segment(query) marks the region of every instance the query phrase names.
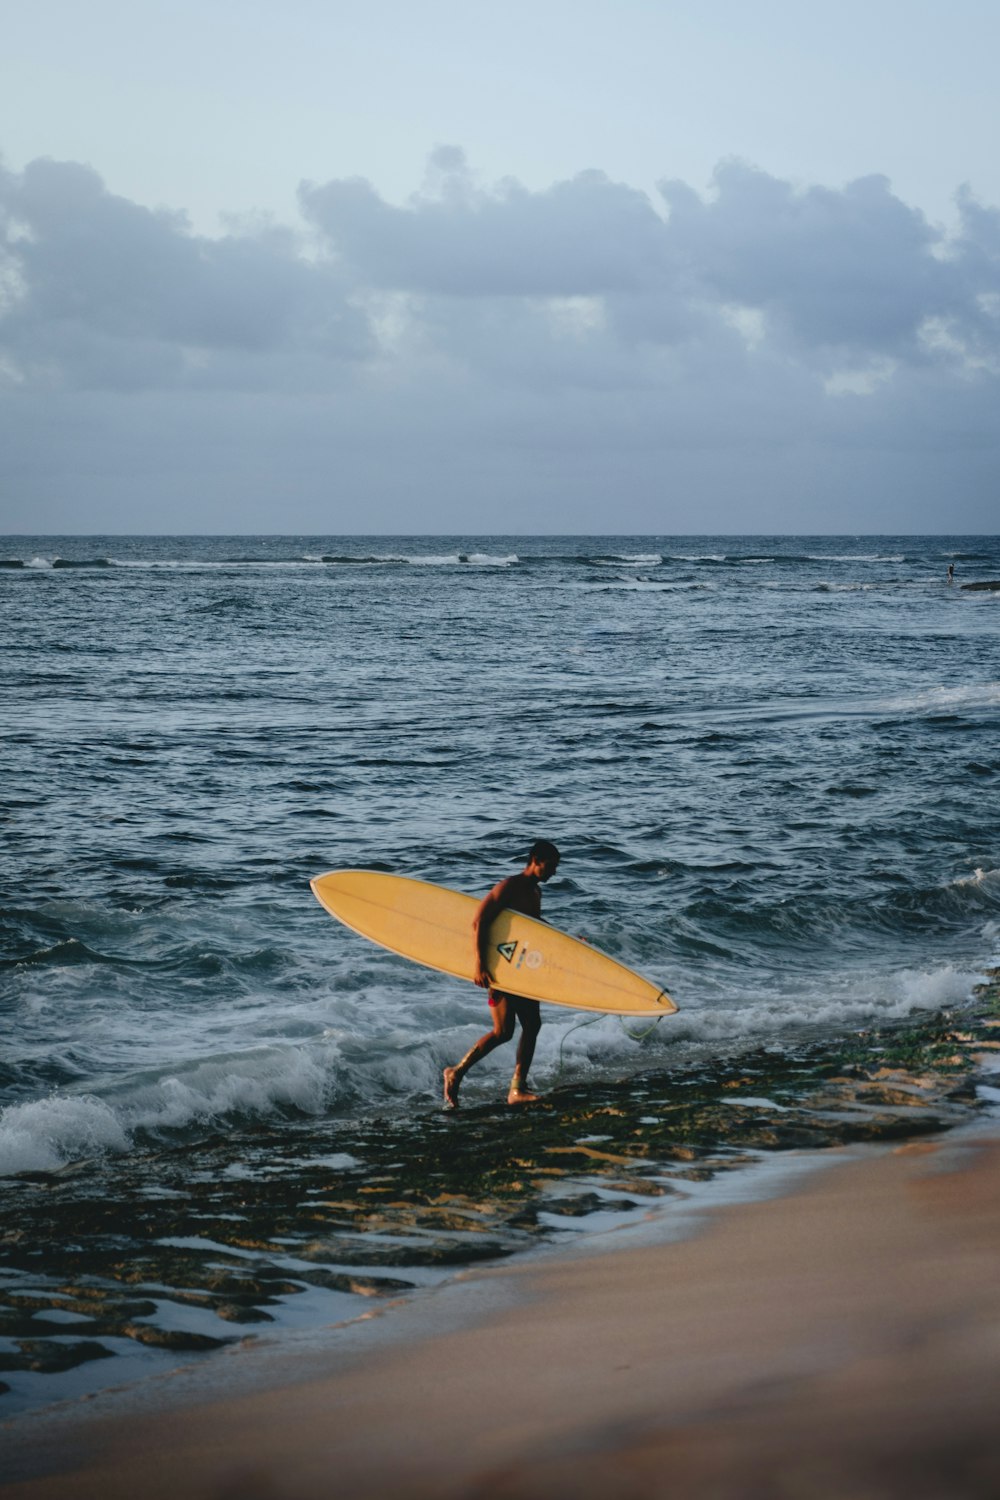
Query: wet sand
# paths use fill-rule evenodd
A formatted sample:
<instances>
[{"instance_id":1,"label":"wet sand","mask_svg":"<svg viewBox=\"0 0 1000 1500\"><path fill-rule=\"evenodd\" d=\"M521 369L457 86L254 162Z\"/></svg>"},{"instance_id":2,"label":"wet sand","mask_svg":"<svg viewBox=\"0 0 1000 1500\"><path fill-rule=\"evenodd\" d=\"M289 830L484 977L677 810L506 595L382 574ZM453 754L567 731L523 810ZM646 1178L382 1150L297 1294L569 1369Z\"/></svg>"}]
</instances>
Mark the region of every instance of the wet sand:
<instances>
[{"instance_id":1,"label":"wet sand","mask_svg":"<svg viewBox=\"0 0 1000 1500\"><path fill-rule=\"evenodd\" d=\"M3 1500L133 1499L310 1500L326 1497L651 1497L661 1495L727 1497L992 1497L1000 1492L1000 1138L993 1136L960 1135L863 1153L810 1175L783 1198L710 1212L698 1235L686 1241L540 1259L468 1275L462 1296L477 1313L435 1335L385 1340L325 1373L311 1360L308 1380L273 1379L269 1390L199 1405L60 1425L43 1441L44 1423L35 1424L34 1477L0 1485Z\"/></svg>"}]
</instances>

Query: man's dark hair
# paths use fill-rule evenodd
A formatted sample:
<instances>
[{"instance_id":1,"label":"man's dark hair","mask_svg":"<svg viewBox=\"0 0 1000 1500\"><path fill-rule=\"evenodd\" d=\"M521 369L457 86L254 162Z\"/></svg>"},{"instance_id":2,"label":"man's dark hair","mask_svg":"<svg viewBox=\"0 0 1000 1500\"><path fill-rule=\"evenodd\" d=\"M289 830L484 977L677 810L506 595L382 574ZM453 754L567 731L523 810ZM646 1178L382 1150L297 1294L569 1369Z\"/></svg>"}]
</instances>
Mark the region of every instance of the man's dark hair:
<instances>
[{"instance_id":1,"label":"man's dark hair","mask_svg":"<svg viewBox=\"0 0 1000 1500\"><path fill-rule=\"evenodd\" d=\"M561 857L558 848L548 840L540 839L533 842L527 859L544 861L553 859L557 860Z\"/></svg>"}]
</instances>

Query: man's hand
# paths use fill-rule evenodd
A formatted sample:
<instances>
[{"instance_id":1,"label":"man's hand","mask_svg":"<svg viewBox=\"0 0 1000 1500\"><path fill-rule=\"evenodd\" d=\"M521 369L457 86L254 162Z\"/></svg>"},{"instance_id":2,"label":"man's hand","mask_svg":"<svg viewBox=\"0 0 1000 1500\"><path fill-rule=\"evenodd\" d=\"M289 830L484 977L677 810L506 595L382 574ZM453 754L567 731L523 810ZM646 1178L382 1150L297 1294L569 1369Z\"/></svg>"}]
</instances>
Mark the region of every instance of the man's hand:
<instances>
[{"instance_id":1,"label":"man's hand","mask_svg":"<svg viewBox=\"0 0 1000 1500\"><path fill-rule=\"evenodd\" d=\"M491 977L483 966L482 961L477 961L474 977L474 981L477 986L488 989L492 982Z\"/></svg>"}]
</instances>

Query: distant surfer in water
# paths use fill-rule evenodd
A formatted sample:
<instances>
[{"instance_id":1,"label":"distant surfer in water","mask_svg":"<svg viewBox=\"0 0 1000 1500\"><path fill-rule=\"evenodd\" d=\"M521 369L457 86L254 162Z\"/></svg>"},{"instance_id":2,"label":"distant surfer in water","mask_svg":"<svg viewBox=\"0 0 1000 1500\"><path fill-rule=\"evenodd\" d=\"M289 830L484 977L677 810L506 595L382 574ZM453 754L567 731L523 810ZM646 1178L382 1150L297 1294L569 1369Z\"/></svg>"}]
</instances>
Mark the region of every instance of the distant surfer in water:
<instances>
[{"instance_id":1,"label":"distant surfer in water","mask_svg":"<svg viewBox=\"0 0 1000 1500\"><path fill-rule=\"evenodd\" d=\"M481 902L473 922L475 950L475 983L488 990L493 1020L493 1030L483 1035L456 1066L444 1068L444 1099L449 1108L457 1108L459 1087L468 1070L494 1049L512 1039L516 1021L520 1021L521 1033L514 1072L507 1098L508 1105L519 1105L533 1102L539 1097L527 1088L527 1078L541 1024L540 1007L537 1001L507 994L494 988L488 972L487 938L492 923L502 909L511 909L539 919L541 912L540 885L555 873L560 857L557 847L544 839L532 844L523 873L499 881Z\"/></svg>"},{"instance_id":2,"label":"distant surfer in water","mask_svg":"<svg viewBox=\"0 0 1000 1500\"><path fill-rule=\"evenodd\" d=\"M948 564L947 573L947 583L950 585L954 583L954 561Z\"/></svg>"}]
</instances>

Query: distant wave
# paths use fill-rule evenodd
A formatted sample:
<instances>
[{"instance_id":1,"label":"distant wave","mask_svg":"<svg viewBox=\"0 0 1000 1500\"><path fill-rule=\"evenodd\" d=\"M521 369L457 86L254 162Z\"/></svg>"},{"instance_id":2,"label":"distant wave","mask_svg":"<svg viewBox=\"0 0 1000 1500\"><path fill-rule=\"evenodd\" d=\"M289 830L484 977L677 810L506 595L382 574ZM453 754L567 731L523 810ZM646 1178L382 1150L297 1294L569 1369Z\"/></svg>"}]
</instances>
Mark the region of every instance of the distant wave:
<instances>
[{"instance_id":1,"label":"distant wave","mask_svg":"<svg viewBox=\"0 0 1000 1500\"><path fill-rule=\"evenodd\" d=\"M907 561L906 556L901 554L884 555L880 554L804 554L804 560L808 561L853 563L857 562L902 563Z\"/></svg>"},{"instance_id":2,"label":"distant wave","mask_svg":"<svg viewBox=\"0 0 1000 1500\"><path fill-rule=\"evenodd\" d=\"M1000 870L996 869L985 870L980 867L975 869L971 875L957 878L950 885L956 889L971 888L979 890L989 888L1000 893Z\"/></svg>"},{"instance_id":3,"label":"distant wave","mask_svg":"<svg viewBox=\"0 0 1000 1500\"><path fill-rule=\"evenodd\" d=\"M517 563L519 559L516 554L497 556L481 553L463 554L459 553L442 556L422 555L406 556L395 560L401 561L414 565L437 566L447 566L467 564L474 566L506 566Z\"/></svg>"},{"instance_id":4,"label":"distant wave","mask_svg":"<svg viewBox=\"0 0 1000 1500\"><path fill-rule=\"evenodd\" d=\"M886 711L899 713L912 712L922 712L937 713L1000 707L1000 682L980 683L950 687L942 686L929 687L920 691L891 698L876 706Z\"/></svg>"},{"instance_id":5,"label":"distant wave","mask_svg":"<svg viewBox=\"0 0 1000 1500\"><path fill-rule=\"evenodd\" d=\"M769 566L785 572L822 565L840 567L911 564L926 568L927 556L911 557L905 553L783 552L772 549L725 551L580 550L573 552L530 552L478 550L402 551L397 546L390 550L290 551L268 556L235 550L228 555L178 557L138 556L123 558L108 556L73 557L36 555L29 558L8 557L0 561L0 570L104 570L121 569L196 572L238 569L267 570L326 567L510 568L518 565L533 569L568 568L642 568L667 570L679 566L711 570ZM967 562L983 560L985 555L973 552L940 554Z\"/></svg>"},{"instance_id":6,"label":"distant wave","mask_svg":"<svg viewBox=\"0 0 1000 1500\"><path fill-rule=\"evenodd\" d=\"M0 569L73 570L95 569L170 570L191 572L216 571L237 568L283 569L328 566L348 566L507 567L518 564L521 560L517 553L456 552L446 554L420 553L324 554L266 558L262 557L240 556L218 559L179 559L159 558L118 560L111 558L76 559L35 557L29 560L12 558L0 560Z\"/></svg>"},{"instance_id":7,"label":"distant wave","mask_svg":"<svg viewBox=\"0 0 1000 1500\"><path fill-rule=\"evenodd\" d=\"M112 568L119 566L114 559L103 557L75 559L58 556L52 558L36 555L28 559L0 559L0 569L26 569L40 571L65 570L99 570Z\"/></svg>"},{"instance_id":8,"label":"distant wave","mask_svg":"<svg viewBox=\"0 0 1000 1500\"><path fill-rule=\"evenodd\" d=\"M710 582L674 581L642 579L626 579L614 580L596 579L581 583L578 587L596 592L613 593L642 591L651 592L716 592L720 585Z\"/></svg>"}]
</instances>

